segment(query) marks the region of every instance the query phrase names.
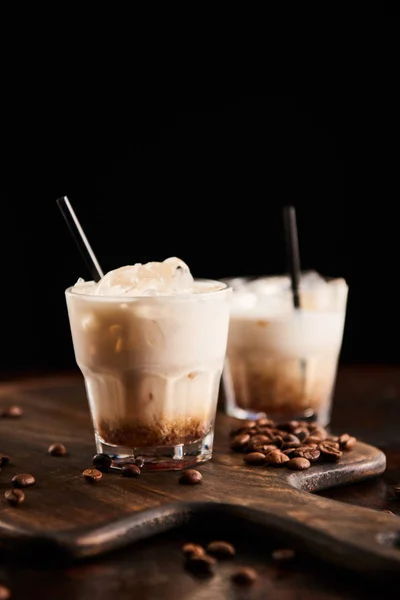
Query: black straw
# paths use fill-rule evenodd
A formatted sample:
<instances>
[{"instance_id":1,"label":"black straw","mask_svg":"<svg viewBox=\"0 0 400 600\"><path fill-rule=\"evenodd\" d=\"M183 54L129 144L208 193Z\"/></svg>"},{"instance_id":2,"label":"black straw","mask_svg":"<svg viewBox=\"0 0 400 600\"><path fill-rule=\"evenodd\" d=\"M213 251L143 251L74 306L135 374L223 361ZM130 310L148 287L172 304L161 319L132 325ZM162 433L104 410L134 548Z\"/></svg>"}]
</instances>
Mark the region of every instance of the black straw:
<instances>
[{"instance_id":1,"label":"black straw","mask_svg":"<svg viewBox=\"0 0 400 600\"><path fill-rule=\"evenodd\" d=\"M288 266L291 279L291 286L293 298L293 303L295 308L300 308L299 288L301 272L300 261L296 216L295 208L292 206L284 206L284 220L286 243Z\"/></svg>"},{"instance_id":2,"label":"black straw","mask_svg":"<svg viewBox=\"0 0 400 600\"><path fill-rule=\"evenodd\" d=\"M94 281L97 282L104 276L103 272L89 243L72 207L67 197L65 196L56 200L60 209L72 235L85 262L91 274Z\"/></svg>"}]
</instances>

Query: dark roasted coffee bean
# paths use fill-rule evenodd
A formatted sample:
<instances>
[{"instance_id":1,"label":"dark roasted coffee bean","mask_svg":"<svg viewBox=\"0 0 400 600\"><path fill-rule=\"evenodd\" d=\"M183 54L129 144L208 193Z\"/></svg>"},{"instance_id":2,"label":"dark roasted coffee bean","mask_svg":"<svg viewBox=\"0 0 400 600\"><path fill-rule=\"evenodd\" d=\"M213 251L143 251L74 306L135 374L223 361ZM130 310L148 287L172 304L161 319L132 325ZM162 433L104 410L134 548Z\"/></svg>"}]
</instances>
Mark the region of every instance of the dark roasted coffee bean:
<instances>
[{"instance_id":1,"label":"dark roasted coffee bean","mask_svg":"<svg viewBox=\"0 0 400 600\"><path fill-rule=\"evenodd\" d=\"M312 429L310 428L311 435L319 437L321 441L323 441L327 438L329 434L325 428L317 424L315 425L314 425Z\"/></svg>"},{"instance_id":2,"label":"dark roasted coffee bean","mask_svg":"<svg viewBox=\"0 0 400 600\"><path fill-rule=\"evenodd\" d=\"M11 599L12 596L10 588L2 584L0 584L0 600L7 600Z\"/></svg>"},{"instance_id":3,"label":"dark roasted coffee bean","mask_svg":"<svg viewBox=\"0 0 400 600\"><path fill-rule=\"evenodd\" d=\"M256 423L258 427L270 427L274 426L274 421L270 420L272 419L264 418L259 418Z\"/></svg>"},{"instance_id":4,"label":"dark roasted coffee bean","mask_svg":"<svg viewBox=\"0 0 400 600\"><path fill-rule=\"evenodd\" d=\"M300 442L304 443L304 442L309 436L309 432L307 429L303 428L298 428L293 431L293 435L294 435L298 438Z\"/></svg>"},{"instance_id":5,"label":"dark roasted coffee bean","mask_svg":"<svg viewBox=\"0 0 400 600\"><path fill-rule=\"evenodd\" d=\"M287 448L289 449L281 450L285 455L292 457L294 456L297 449L295 448Z\"/></svg>"},{"instance_id":6,"label":"dark roasted coffee bean","mask_svg":"<svg viewBox=\"0 0 400 600\"><path fill-rule=\"evenodd\" d=\"M10 457L9 456L4 454L0 454L0 467L3 467L9 463L10 459Z\"/></svg>"},{"instance_id":7,"label":"dark roasted coffee bean","mask_svg":"<svg viewBox=\"0 0 400 600\"><path fill-rule=\"evenodd\" d=\"M61 444L56 443L51 445L48 449L48 453L54 456L60 457L61 456L65 456L67 453L66 447L62 444Z\"/></svg>"},{"instance_id":8,"label":"dark roasted coffee bean","mask_svg":"<svg viewBox=\"0 0 400 600\"><path fill-rule=\"evenodd\" d=\"M132 478L137 477L141 474L141 470L140 469L137 465L133 464L127 464L121 467L121 475L124 477L128 477Z\"/></svg>"},{"instance_id":9,"label":"dark roasted coffee bean","mask_svg":"<svg viewBox=\"0 0 400 600\"><path fill-rule=\"evenodd\" d=\"M311 434L307 439L307 444L317 444L321 443L322 439L322 438L313 434Z\"/></svg>"},{"instance_id":10,"label":"dark roasted coffee bean","mask_svg":"<svg viewBox=\"0 0 400 600\"><path fill-rule=\"evenodd\" d=\"M400 485L398 484L394 486L393 487L393 492L395 497L400 499Z\"/></svg>"},{"instance_id":11,"label":"dark roasted coffee bean","mask_svg":"<svg viewBox=\"0 0 400 600\"><path fill-rule=\"evenodd\" d=\"M23 474L19 474L15 475L12 479L12 482L15 487L22 488L30 486L34 484L35 483L35 479L32 475L24 473Z\"/></svg>"},{"instance_id":12,"label":"dark roasted coffee bean","mask_svg":"<svg viewBox=\"0 0 400 600\"><path fill-rule=\"evenodd\" d=\"M216 564L216 559L211 556L205 554L198 556L189 556L186 562L186 566L192 573L207 574L212 573L214 565Z\"/></svg>"},{"instance_id":13,"label":"dark roasted coffee bean","mask_svg":"<svg viewBox=\"0 0 400 600\"><path fill-rule=\"evenodd\" d=\"M275 445L278 447L276 448L281 448L283 444L283 437L281 436L276 435L271 439L270 443Z\"/></svg>"},{"instance_id":14,"label":"dark roasted coffee bean","mask_svg":"<svg viewBox=\"0 0 400 600\"><path fill-rule=\"evenodd\" d=\"M249 443L250 439L250 435L248 434L240 434L236 436L232 439L231 445L231 449L238 452L244 451L245 447Z\"/></svg>"},{"instance_id":15,"label":"dark roasted coffee bean","mask_svg":"<svg viewBox=\"0 0 400 600\"><path fill-rule=\"evenodd\" d=\"M245 449L246 453L257 452L261 452L264 454L266 454L271 451L276 449L276 446L270 443L268 444L253 444L251 440Z\"/></svg>"},{"instance_id":16,"label":"dark roasted coffee bean","mask_svg":"<svg viewBox=\"0 0 400 600\"><path fill-rule=\"evenodd\" d=\"M283 443L287 445L290 445L290 447L297 447L301 445L299 440L295 435L287 433L283 438Z\"/></svg>"},{"instance_id":17,"label":"dark roasted coffee bean","mask_svg":"<svg viewBox=\"0 0 400 600\"><path fill-rule=\"evenodd\" d=\"M25 495L23 491L19 489L10 489L6 491L4 495L6 500L13 506L17 506L23 502L25 498Z\"/></svg>"},{"instance_id":18,"label":"dark roasted coffee bean","mask_svg":"<svg viewBox=\"0 0 400 600\"><path fill-rule=\"evenodd\" d=\"M251 437L251 444L270 444L271 438L267 436L261 434L257 434Z\"/></svg>"},{"instance_id":19,"label":"dark roasted coffee bean","mask_svg":"<svg viewBox=\"0 0 400 600\"><path fill-rule=\"evenodd\" d=\"M112 462L112 460L110 456L104 453L100 453L93 456L92 463L96 468L97 469L103 472L107 472L111 466Z\"/></svg>"},{"instance_id":20,"label":"dark roasted coffee bean","mask_svg":"<svg viewBox=\"0 0 400 600\"><path fill-rule=\"evenodd\" d=\"M309 449L317 449L319 444L315 443L309 443L307 438L307 441L305 442L303 447L305 447Z\"/></svg>"},{"instance_id":21,"label":"dark roasted coffee bean","mask_svg":"<svg viewBox=\"0 0 400 600\"><path fill-rule=\"evenodd\" d=\"M294 448L294 452L293 456L295 457L304 458L308 460L312 463L316 462L320 457L320 452L318 449L314 449L307 447L303 447L295 449Z\"/></svg>"},{"instance_id":22,"label":"dark roasted coffee bean","mask_svg":"<svg viewBox=\"0 0 400 600\"><path fill-rule=\"evenodd\" d=\"M275 450L266 455L265 460L265 464L278 467L283 465L288 462L290 461L289 457L279 450Z\"/></svg>"},{"instance_id":23,"label":"dark roasted coffee bean","mask_svg":"<svg viewBox=\"0 0 400 600\"><path fill-rule=\"evenodd\" d=\"M248 585L254 583L258 577L257 572L253 568L249 567L239 567L232 573L231 577L234 582L238 584Z\"/></svg>"},{"instance_id":24,"label":"dark roasted coffee bean","mask_svg":"<svg viewBox=\"0 0 400 600\"><path fill-rule=\"evenodd\" d=\"M93 483L100 481L102 478L102 473L98 469L90 468L89 468L84 470L82 474L88 482Z\"/></svg>"},{"instance_id":25,"label":"dark roasted coffee bean","mask_svg":"<svg viewBox=\"0 0 400 600\"><path fill-rule=\"evenodd\" d=\"M277 549L272 552L272 558L276 561L280 562L292 560L295 556L295 553L293 549L289 548L283 548L281 549Z\"/></svg>"},{"instance_id":26,"label":"dark roasted coffee bean","mask_svg":"<svg viewBox=\"0 0 400 600\"><path fill-rule=\"evenodd\" d=\"M202 556L206 553L203 547L199 545L191 543L187 543L182 547L182 551L185 556L189 558L189 557Z\"/></svg>"},{"instance_id":27,"label":"dark roasted coffee bean","mask_svg":"<svg viewBox=\"0 0 400 600\"><path fill-rule=\"evenodd\" d=\"M7 407L1 411L1 417L6 418L17 418L21 417L23 413L23 409L21 407L17 406L10 406L8 407Z\"/></svg>"},{"instance_id":28,"label":"dark roasted coffee bean","mask_svg":"<svg viewBox=\"0 0 400 600\"><path fill-rule=\"evenodd\" d=\"M188 469L183 471L180 475L178 480L180 484L188 485L192 485L199 484L202 480L202 475L199 471L192 469Z\"/></svg>"},{"instance_id":29,"label":"dark roasted coffee bean","mask_svg":"<svg viewBox=\"0 0 400 600\"><path fill-rule=\"evenodd\" d=\"M299 422L295 420L294 420L283 423L278 423L277 426L280 430L288 432L288 433L292 433L293 431L299 427Z\"/></svg>"},{"instance_id":30,"label":"dark roasted coffee bean","mask_svg":"<svg viewBox=\"0 0 400 600\"><path fill-rule=\"evenodd\" d=\"M264 464L265 460L265 456L263 453L259 452L252 452L248 454L245 454L244 458L244 462L250 465L260 465Z\"/></svg>"},{"instance_id":31,"label":"dark roasted coffee bean","mask_svg":"<svg viewBox=\"0 0 400 600\"><path fill-rule=\"evenodd\" d=\"M340 449L343 450L348 451L352 449L353 449L356 444L357 441L355 437L351 436L348 434L342 434L339 438L338 440Z\"/></svg>"},{"instance_id":32,"label":"dark roasted coffee bean","mask_svg":"<svg viewBox=\"0 0 400 600\"><path fill-rule=\"evenodd\" d=\"M305 458L297 457L290 459L286 466L290 469L293 470L304 470L310 468L311 464L310 461Z\"/></svg>"},{"instance_id":33,"label":"dark roasted coffee bean","mask_svg":"<svg viewBox=\"0 0 400 600\"><path fill-rule=\"evenodd\" d=\"M235 554L235 549L233 545L228 542L224 541L211 541L207 546L207 552L220 559L233 557Z\"/></svg>"},{"instance_id":34,"label":"dark roasted coffee bean","mask_svg":"<svg viewBox=\"0 0 400 600\"><path fill-rule=\"evenodd\" d=\"M320 449L321 456L320 458L325 461L338 461L342 456L342 452L331 442L321 442L318 447L319 451Z\"/></svg>"}]
</instances>

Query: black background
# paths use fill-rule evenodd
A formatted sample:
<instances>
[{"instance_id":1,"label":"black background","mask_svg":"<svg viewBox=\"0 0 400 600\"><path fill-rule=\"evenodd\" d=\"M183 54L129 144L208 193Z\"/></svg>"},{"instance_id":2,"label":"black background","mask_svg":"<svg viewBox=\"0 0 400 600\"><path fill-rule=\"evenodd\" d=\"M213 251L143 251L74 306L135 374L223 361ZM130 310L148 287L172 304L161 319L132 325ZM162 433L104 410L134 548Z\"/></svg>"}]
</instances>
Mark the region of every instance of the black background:
<instances>
[{"instance_id":1,"label":"black background","mask_svg":"<svg viewBox=\"0 0 400 600\"><path fill-rule=\"evenodd\" d=\"M280 273L286 269L282 214L283 204L296 205L302 267L333 276L344 276L351 287L341 361L349 363L366 362L395 363L400 359L397 278L399 265L397 204L398 192L393 186L394 155L390 154L394 102L384 92L379 96L354 96L338 90L329 93L299 92L286 95L228 94L173 94L137 93L128 98L113 97L111 101L75 94L10 106L2 128L1 228L2 286L1 294L2 335L0 371L75 369L63 290L81 277L90 278L56 205L58 196L68 195L104 271L128 264L178 256L187 262L195 276L217 278L231 275Z\"/></svg>"}]
</instances>

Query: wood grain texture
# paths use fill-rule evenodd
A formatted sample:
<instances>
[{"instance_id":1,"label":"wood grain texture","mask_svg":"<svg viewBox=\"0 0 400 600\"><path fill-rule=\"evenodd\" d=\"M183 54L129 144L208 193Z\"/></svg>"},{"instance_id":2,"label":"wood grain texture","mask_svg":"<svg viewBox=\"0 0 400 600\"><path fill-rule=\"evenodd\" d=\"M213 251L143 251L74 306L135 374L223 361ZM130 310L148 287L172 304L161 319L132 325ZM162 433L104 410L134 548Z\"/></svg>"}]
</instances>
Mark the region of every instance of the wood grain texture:
<instances>
[{"instance_id":1,"label":"wood grain texture","mask_svg":"<svg viewBox=\"0 0 400 600\"><path fill-rule=\"evenodd\" d=\"M307 471L294 473L283 469L244 466L242 456L229 451L228 432L234 421L218 413L215 452L212 461L200 467L204 477L202 485L190 487L178 485L178 473L144 473L136 480L122 478L116 472L105 474L99 484L89 484L81 477L82 470L90 465L95 450L91 423L81 377L30 382L2 387L0 405L18 404L25 410L22 419L0 419L0 451L10 454L12 459L0 474L0 546L22 554L31 554L34 550L66 558L79 558L95 556L192 521L202 515L218 520L218 514L255 523L261 528L284 533L293 545L303 547L328 561L359 571L390 572L400 567L400 551L397 546L400 529L398 517L385 513L340 503L309 493L335 486L364 480L381 474L385 468L385 455L375 447L361 443L337 465L316 465ZM19 472L29 472L37 478L35 486L26 490L26 502L18 508L8 506L2 494L9 488L12 476ZM66 457L52 457L47 452L48 446L55 442L63 443L69 449Z\"/></svg>"}]
</instances>

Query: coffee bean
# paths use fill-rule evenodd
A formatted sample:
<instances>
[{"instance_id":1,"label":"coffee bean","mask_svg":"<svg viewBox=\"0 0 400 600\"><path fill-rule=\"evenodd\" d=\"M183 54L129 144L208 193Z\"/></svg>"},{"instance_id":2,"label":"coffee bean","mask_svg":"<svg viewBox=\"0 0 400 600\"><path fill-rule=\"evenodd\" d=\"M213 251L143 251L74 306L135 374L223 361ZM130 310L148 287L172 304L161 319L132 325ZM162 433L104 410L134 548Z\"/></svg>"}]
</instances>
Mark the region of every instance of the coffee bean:
<instances>
[{"instance_id":1,"label":"coffee bean","mask_svg":"<svg viewBox=\"0 0 400 600\"><path fill-rule=\"evenodd\" d=\"M259 418L256 423L258 427L269 427L274 425L274 423L271 419L265 418Z\"/></svg>"},{"instance_id":2,"label":"coffee bean","mask_svg":"<svg viewBox=\"0 0 400 600\"><path fill-rule=\"evenodd\" d=\"M248 434L240 434L236 436L232 439L231 445L231 449L235 451L239 452L243 451L250 440L250 435Z\"/></svg>"},{"instance_id":3,"label":"coffee bean","mask_svg":"<svg viewBox=\"0 0 400 600\"><path fill-rule=\"evenodd\" d=\"M398 485L393 486L393 492L395 497L400 499L400 484L396 484Z\"/></svg>"},{"instance_id":4,"label":"coffee bean","mask_svg":"<svg viewBox=\"0 0 400 600\"><path fill-rule=\"evenodd\" d=\"M199 545L191 543L187 543L182 547L182 551L185 556L189 558L189 557L202 556L206 553L203 547Z\"/></svg>"},{"instance_id":5,"label":"coffee bean","mask_svg":"<svg viewBox=\"0 0 400 600\"><path fill-rule=\"evenodd\" d=\"M10 459L10 457L9 456L4 454L0 454L0 467L4 467L5 465L9 463Z\"/></svg>"},{"instance_id":6,"label":"coffee bean","mask_svg":"<svg viewBox=\"0 0 400 600\"><path fill-rule=\"evenodd\" d=\"M289 449L281 450L285 455L292 457L295 456L296 448L287 448Z\"/></svg>"},{"instance_id":7,"label":"coffee bean","mask_svg":"<svg viewBox=\"0 0 400 600\"><path fill-rule=\"evenodd\" d=\"M342 456L342 452L331 442L321 442L318 447L320 451L322 460L331 461L338 461Z\"/></svg>"},{"instance_id":8,"label":"coffee bean","mask_svg":"<svg viewBox=\"0 0 400 600\"><path fill-rule=\"evenodd\" d=\"M15 487L22 488L30 486L35 484L35 479L32 475L24 473L23 474L19 474L15 475L12 479L12 483L13 483Z\"/></svg>"},{"instance_id":9,"label":"coffee bean","mask_svg":"<svg viewBox=\"0 0 400 600\"><path fill-rule=\"evenodd\" d=\"M122 467L121 471L121 475L124 477L131 477L129 478L138 477L141 473L141 471L139 467L134 464L127 464Z\"/></svg>"},{"instance_id":10,"label":"coffee bean","mask_svg":"<svg viewBox=\"0 0 400 600\"><path fill-rule=\"evenodd\" d=\"M234 572L231 577L234 582L238 584L242 584L246 585L254 583L258 577L257 572L253 568L249 567L239 567Z\"/></svg>"},{"instance_id":11,"label":"coffee bean","mask_svg":"<svg viewBox=\"0 0 400 600\"><path fill-rule=\"evenodd\" d=\"M309 444L308 439L303 445L304 448L311 449L318 449L318 445L320 444L314 443L310 443Z\"/></svg>"},{"instance_id":12,"label":"coffee bean","mask_svg":"<svg viewBox=\"0 0 400 600\"><path fill-rule=\"evenodd\" d=\"M277 448L281 448L283 444L283 438L282 436L278 436L276 435L271 441L270 443L275 445Z\"/></svg>"},{"instance_id":13,"label":"coffee bean","mask_svg":"<svg viewBox=\"0 0 400 600\"><path fill-rule=\"evenodd\" d=\"M192 485L199 484L202 480L202 475L199 471L192 469L188 469L183 471L180 475L178 480L180 484L188 485Z\"/></svg>"},{"instance_id":14,"label":"coffee bean","mask_svg":"<svg viewBox=\"0 0 400 600\"><path fill-rule=\"evenodd\" d=\"M205 555L193 556L189 556L186 562L187 568L194 573L204 574L208 574L212 573L214 565L216 564L216 559L208 555L204 554Z\"/></svg>"},{"instance_id":15,"label":"coffee bean","mask_svg":"<svg viewBox=\"0 0 400 600\"><path fill-rule=\"evenodd\" d=\"M250 453L245 455L244 458L244 462L245 462L250 465L259 465L264 464L265 460L265 456L263 453L259 452L252 452Z\"/></svg>"},{"instance_id":16,"label":"coffee bean","mask_svg":"<svg viewBox=\"0 0 400 600\"><path fill-rule=\"evenodd\" d=\"M257 434L251 437L251 444L270 444L270 440L271 438L262 434Z\"/></svg>"},{"instance_id":17,"label":"coffee bean","mask_svg":"<svg viewBox=\"0 0 400 600\"><path fill-rule=\"evenodd\" d=\"M295 557L295 553L293 549L289 548L284 548L282 549L277 549L272 552L272 557L275 561L282 562L291 560Z\"/></svg>"},{"instance_id":18,"label":"coffee bean","mask_svg":"<svg viewBox=\"0 0 400 600\"><path fill-rule=\"evenodd\" d=\"M348 434L342 434L339 438L338 440L340 449L343 450L348 451L352 449L353 449L356 444L357 441L355 437L351 436Z\"/></svg>"},{"instance_id":19,"label":"coffee bean","mask_svg":"<svg viewBox=\"0 0 400 600\"><path fill-rule=\"evenodd\" d=\"M337 443L339 442L339 436L331 435L329 435L324 441L332 442Z\"/></svg>"},{"instance_id":20,"label":"coffee bean","mask_svg":"<svg viewBox=\"0 0 400 600\"><path fill-rule=\"evenodd\" d=\"M234 437L243 433L248 433L250 429L255 429L256 425L256 421L248 421L246 422L245 422L240 426L236 428L232 429L231 434L230 432L231 437Z\"/></svg>"},{"instance_id":21,"label":"coffee bean","mask_svg":"<svg viewBox=\"0 0 400 600\"><path fill-rule=\"evenodd\" d=\"M88 482L92 483L100 481L102 478L102 474L98 469L90 468L89 468L84 470L82 474Z\"/></svg>"},{"instance_id":22,"label":"coffee bean","mask_svg":"<svg viewBox=\"0 0 400 600\"><path fill-rule=\"evenodd\" d=\"M57 443L50 445L47 452L53 456L57 456L59 457L61 456L65 456L67 453L66 447L62 444Z\"/></svg>"},{"instance_id":23,"label":"coffee bean","mask_svg":"<svg viewBox=\"0 0 400 600\"><path fill-rule=\"evenodd\" d=\"M317 444L321 443L322 440L323 439L318 436L311 434L307 439L307 444L311 444L313 443Z\"/></svg>"},{"instance_id":24,"label":"coffee bean","mask_svg":"<svg viewBox=\"0 0 400 600\"><path fill-rule=\"evenodd\" d=\"M251 440L250 443L246 446L245 451L247 453L256 452L260 452L264 454L266 454L278 448L275 445L271 444L253 444Z\"/></svg>"},{"instance_id":25,"label":"coffee bean","mask_svg":"<svg viewBox=\"0 0 400 600\"><path fill-rule=\"evenodd\" d=\"M6 491L4 495L6 500L13 506L17 506L23 502L25 498L25 495L23 491L19 489L10 489Z\"/></svg>"},{"instance_id":26,"label":"coffee bean","mask_svg":"<svg viewBox=\"0 0 400 600\"><path fill-rule=\"evenodd\" d=\"M207 552L220 559L225 558L233 557L235 554L235 549L233 545L228 542L224 541L211 541L207 546Z\"/></svg>"},{"instance_id":27,"label":"coffee bean","mask_svg":"<svg viewBox=\"0 0 400 600\"><path fill-rule=\"evenodd\" d=\"M279 450L275 450L266 455L265 459L265 463L269 465L278 467L281 466L285 463L289 462L289 457Z\"/></svg>"},{"instance_id":28,"label":"coffee bean","mask_svg":"<svg viewBox=\"0 0 400 600\"><path fill-rule=\"evenodd\" d=\"M301 448L294 449L293 457L297 457L307 459L311 463L315 463L320 457L320 451L317 449L315 449L307 447L299 447Z\"/></svg>"},{"instance_id":29,"label":"coffee bean","mask_svg":"<svg viewBox=\"0 0 400 600\"><path fill-rule=\"evenodd\" d=\"M299 441L303 443L309 436L309 432L307 429L303 428L298 428L293 431L293 435L295 435L299 440Z\"/></svg>"},{"instance_id":30,"label":"coffee bean","mask_svg":"<svg viewBox=\"0 0 400 600\"><path fill-rule=\"evenodd\" d=\"M283 442L281 448L282 450L291 448L295 448L301 446L301 442L300 441L297 437L292 434L286 434L283 438Z\"/></svg>"},{"instance_id":31,"label":"coffee bean","mask_svg":"<svg viewBox=\"0 0 400 600\"><path fill-rule=\"evenodd\" d=\"M21 417L23 413L23 409L21 407L17 406L9 406L2 410L1 415L1 417L6 418L17 418Z\"/></svg>"},{"instance_id":32,"label":"coffee bean","mask_svg":"<svg viewBox=\"0 0 400 600\"><path fill-rule=\"evenodd\" d=\"M286 466L290 469L293 470L303 470L307 469L311 467L311 465L310 461L305 458L297 457L290 459Z\"/></svg>"},{"instance_id":33,"label":"coffee bean","mask_svg":"<svg viewBox=\"0 0 400 600\"><path fill-rule=\"evenodd\" d=\"M11 591L7 586L0 584L0 600L7 600L11 599Z\"/></svg>"},{"instance_id":34,"label":"coffee bean","mask_svg":"<svg viewBox=\"0 0 400 600\"><path fill-rule=\"evenodd\" d=\"M107 472L111 466L112 462L112 460L110 456L109 455L104 453L100 453L93 456L92 463L96 468L97 469L103 472Z\"/></svg>"},{"instance_id":35,"label":"coffee bean","mask_svg":"<svg viewBox=\"0 0 400 600\"><path fill-rule=\"evenodd\" d=\"M283 431L290 433L291 433L296 429L299 427L299 422L294 420L283 423L278 424L278 428Z\"/></svg>"}]
</instances>

